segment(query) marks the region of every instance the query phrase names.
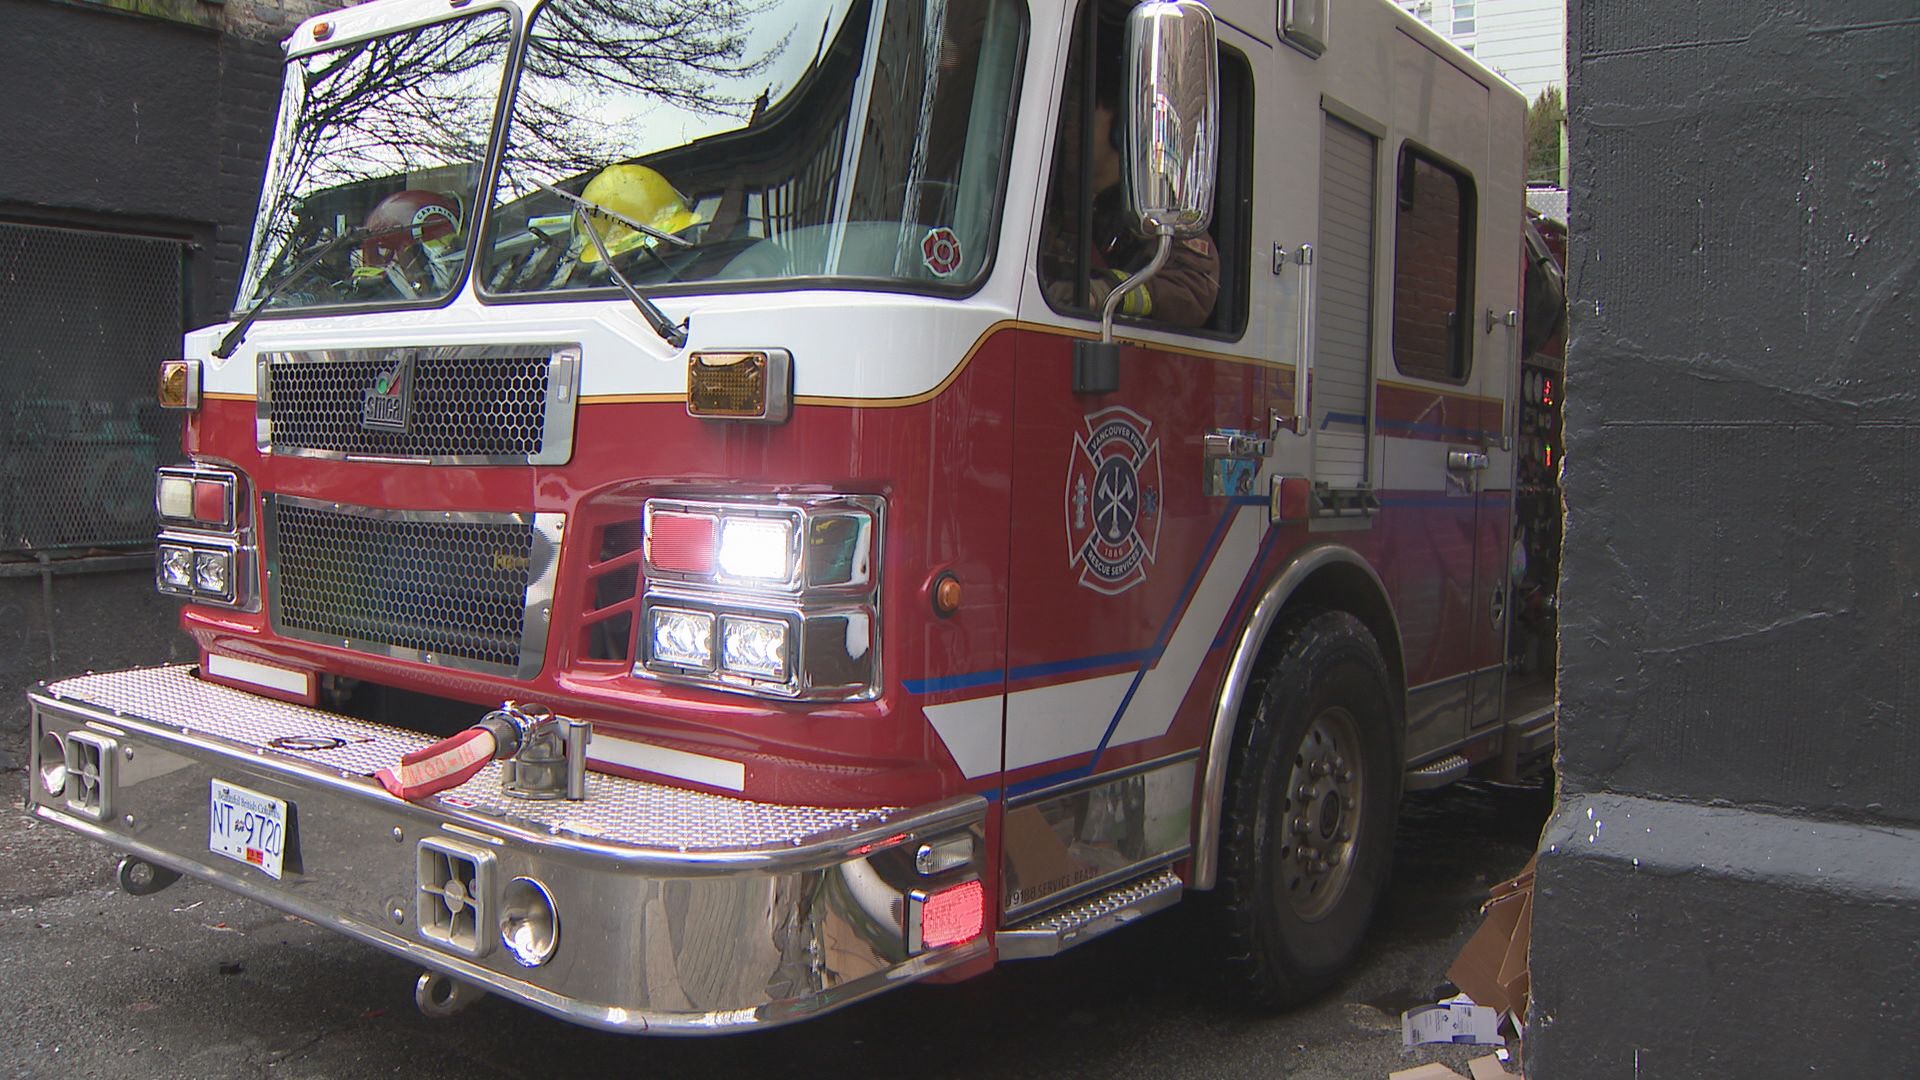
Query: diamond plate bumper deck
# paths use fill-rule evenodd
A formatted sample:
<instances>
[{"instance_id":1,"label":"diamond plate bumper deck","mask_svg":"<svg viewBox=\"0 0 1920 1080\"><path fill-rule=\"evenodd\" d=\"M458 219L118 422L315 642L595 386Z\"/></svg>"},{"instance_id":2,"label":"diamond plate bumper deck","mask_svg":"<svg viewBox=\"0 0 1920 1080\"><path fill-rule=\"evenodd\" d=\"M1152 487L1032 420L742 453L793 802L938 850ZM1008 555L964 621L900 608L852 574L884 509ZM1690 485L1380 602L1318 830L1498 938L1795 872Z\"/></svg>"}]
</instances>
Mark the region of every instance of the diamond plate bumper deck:
<instances>
[{"instance_id":1,"label":"diamond plate bumper deck","mask_svg":"<svg viewBox=\"0 0 1920 1080\"><path fill-rule=\"evenodd\" d=\"M813 1015L982 954L985 940L909 956L902 917L904 892L931 884L914 876L910 858L918 840L980 827L986 803L975 795L923 808L836 809L765 804L593 773L587 801L523 801L501 795L496 764L458 788L415 804L391 797L369 774L432 741L429 737L202 682L185 666L80 676L32 692L30 809L38 816L576 1022L614 1030L695 1034L771 1025ZM209 790L214 778L287 801L289 821L283 880L208 851ZM456 955L417 922L421 841L463 852L494 886L477 899L478 955ZM516 877L536 878L553 898L562 930L553 960L534 969L520 966L498 940L499 892ZM92 747L105 741L98 782L48 791L41 768L76 731Z\"/></svg>"}]
</instances>

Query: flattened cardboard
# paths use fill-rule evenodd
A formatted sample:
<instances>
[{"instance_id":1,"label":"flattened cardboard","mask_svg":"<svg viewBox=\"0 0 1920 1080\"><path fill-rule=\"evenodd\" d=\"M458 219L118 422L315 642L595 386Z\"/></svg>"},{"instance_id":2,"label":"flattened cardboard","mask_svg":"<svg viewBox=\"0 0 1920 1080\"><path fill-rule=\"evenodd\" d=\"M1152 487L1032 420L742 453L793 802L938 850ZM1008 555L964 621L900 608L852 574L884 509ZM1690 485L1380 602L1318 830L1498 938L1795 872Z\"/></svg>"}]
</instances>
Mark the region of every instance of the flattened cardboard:
<instances>
[{"instance_id":1,"label":"flattened cardboard","mask_svg":"<svg viewBox=\"0 0 1920 1080\"><path fill-rule=\"evenodd\" d=\"M1513 1080L1513 1074L1507 1071L1498 1058L1491 1054L1468 1061L1468 1065L1472 1080Z\"/></svg>"},{"instance_id":2,"label":"flattened cardboard","mask_svg":"<svg viewBox=\"0 0 1920 1080\"><path fill-rule=\"evenodd\" d=\"M1428 1063L1411 1069L1401 1070L1390 1073L1388 1080L1468 1080L1453 1070L1437 1063Z\"/></svg>"},{"instance_id":3,"label":"flattened cardboard","mask_svg":"<svg viewBox=\"0 0 1920 1080\"><path fill-rule=\"evenodd\" d=\"M1518 1018L1524 1017L1530 994L1529 956L1534 863L1531 859L1519 875L1490 889L1491 898L1483 907L1484 921L1448 970L1448 978L1473 1000Z\"/></svg>"}]
</instances>

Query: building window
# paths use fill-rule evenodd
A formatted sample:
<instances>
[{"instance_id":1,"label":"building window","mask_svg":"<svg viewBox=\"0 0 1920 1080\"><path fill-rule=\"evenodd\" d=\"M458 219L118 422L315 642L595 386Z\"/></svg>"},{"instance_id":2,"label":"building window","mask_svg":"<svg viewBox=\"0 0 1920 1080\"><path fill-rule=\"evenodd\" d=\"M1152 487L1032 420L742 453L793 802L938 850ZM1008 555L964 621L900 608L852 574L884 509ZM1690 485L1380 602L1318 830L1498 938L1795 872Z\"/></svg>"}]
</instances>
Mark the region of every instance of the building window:
<instances>
[{"instance_id":1,"label":"building window","mask_svg":"<svg viewBox=\"0 0 1920 1080\"><path fill-rule=\"evenodd\" d=\"M1465 381L1471 368L1470 333L1474 275L1475 189L1470 176L1407 144L1401 150L1398 173L1393 305L1393 350L1396 367L1404 375L1444 381Z\"/></svg>"},{"instance_id":2,"label":"building window","mask_svg":"<svg viewBox=\"0 0 1920 1080\"><path fill-rule=\"evenodd\" d=\"M1456 0L1453 7L1452 34L1457 36L1475 33L1475 0Z\"/></svg>"}]
</instances>

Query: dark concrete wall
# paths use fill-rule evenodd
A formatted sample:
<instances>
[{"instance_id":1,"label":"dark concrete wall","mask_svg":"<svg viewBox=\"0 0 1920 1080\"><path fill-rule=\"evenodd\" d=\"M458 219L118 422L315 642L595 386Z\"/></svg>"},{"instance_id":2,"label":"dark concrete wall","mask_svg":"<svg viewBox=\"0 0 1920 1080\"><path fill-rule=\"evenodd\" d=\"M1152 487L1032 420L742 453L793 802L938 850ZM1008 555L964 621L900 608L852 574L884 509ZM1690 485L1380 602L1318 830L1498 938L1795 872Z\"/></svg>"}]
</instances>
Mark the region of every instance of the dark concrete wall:
<instances>
[{"instance_id":1,"label":"dark concrete wall","mask_svg":"<svg viewBox=\"0 0 1920 1080\"><path fill-rule=\"evenodd\" d=\"M261 4L237 5L226 14L243 33L224 32L49 0L0 0L0 219L125 231L189 239L186 326L219 321L230 307L252 219L278 99L280 53L276 43L260 37L289 29L294 14ZM15 765L23 750L26 687L45 677L189 657L191 644L177 629L177 603L154 595L150 568L111 573L56 576L52 582L52 655L49 659L47 600L39 578L0 577L0 770ZM14 358L0 357L0 375Z\"/></svg>"},{"instance_id":2,"label":"dark concrete wall","mask_svg":"<svg viewBox=\"0 0 1920 1080\"><path fill-rule=\"evenodd\" d=\"M178 24L43 0L0 0L0 207L0 217L125 228L190 238L202 245L189 256L193 324L217 321L230 307L255 207L278 98L280 53L275 44Z\"/></svg>"},{"instance_id":3,"label":"dark concrete wall","mask_svg":"<svg viewBox=\"0 0 1920 1080\"><path fill-rule=\"evenodd\" d=\"M1920 11L1911 0L1778 0L1772 3L1571 0L1569 69L1574 325L1569 354L1560 734L1562 804L1543 847L1536 912L1530 1073L1545 1076L1920 1076L1920 881L1920 480L1920 349L1914 293L1920 236Z\"/></svg>"}]
</instances>

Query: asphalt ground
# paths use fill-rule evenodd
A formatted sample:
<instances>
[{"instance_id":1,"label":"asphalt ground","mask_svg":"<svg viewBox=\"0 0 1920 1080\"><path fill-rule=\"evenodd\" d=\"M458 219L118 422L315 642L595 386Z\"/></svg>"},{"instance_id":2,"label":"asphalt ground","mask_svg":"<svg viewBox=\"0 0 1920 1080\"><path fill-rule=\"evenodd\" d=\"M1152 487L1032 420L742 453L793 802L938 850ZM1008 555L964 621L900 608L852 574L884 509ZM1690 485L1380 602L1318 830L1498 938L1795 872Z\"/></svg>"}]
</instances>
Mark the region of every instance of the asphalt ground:
<instances>
[{"instance_id":1,"label":"asphalt ground","mask_svg":"<svg viewBox=\"0 0 1920 1080\"><path fill-rule=\"evenodd\" d=\"M449 1020L428 1020L412 1006L414 965L190 879L145 899L122 894L112 882L112 852L63 829L35 822L18 809L26 777L17 770L0 774L7 801L0 823L0 1078L359 1078L714 1077L1206 1077L1384 1078L1390 1071L1438 1060L1460 1070L1484 1048L1400 1046L1399 1012L1433 999L1455 954L1476 927L1487 886L1517 872L1532 852L1552 799L1547 789L1464 785L1408 797L1398 841L1393 883L1360 962L1345 983L1315 1004L1281 1015L1251 1015L1235 1005L1210 964L1204 923L1190 902L1053 959L1006 964L985 976L952 986L911 986L818 1019L773 1031L695 1040L619 1036L581 1029L490 995Z\"/></svg>"}]
</instances>

